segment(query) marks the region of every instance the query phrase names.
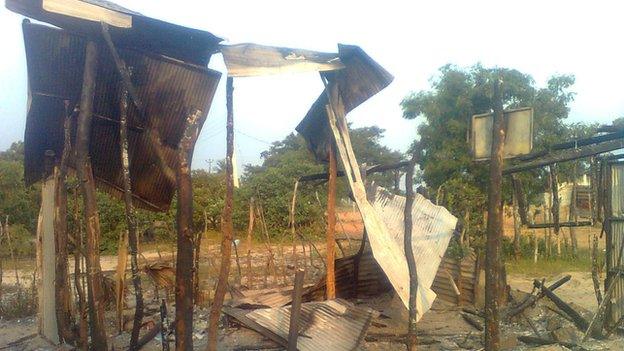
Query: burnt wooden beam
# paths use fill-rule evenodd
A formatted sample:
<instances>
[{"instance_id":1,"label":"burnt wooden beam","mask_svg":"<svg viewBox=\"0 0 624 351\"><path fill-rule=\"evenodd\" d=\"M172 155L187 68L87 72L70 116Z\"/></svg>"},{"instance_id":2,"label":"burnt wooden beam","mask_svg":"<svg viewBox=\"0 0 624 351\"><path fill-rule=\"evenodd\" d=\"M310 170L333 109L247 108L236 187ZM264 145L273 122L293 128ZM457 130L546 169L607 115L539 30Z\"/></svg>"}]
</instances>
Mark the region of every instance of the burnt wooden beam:
<instances>
[{"instance_id":1,"label":"burnt wooden beam","mask_svg":"<svg viewBox=\"0 0 624 351\"><path fill-rule=\"evenodd\" d=\"M519 160L526 161L530 160L547 155L549 152L577 148L590 145L603 143L609 141L620 139L624 138L624 128L619 128L616 130L612 130L606 134L569 141L562 143L557 144L550 146L548 150L536 152L526 155L519 157Z\"/></svg>"},{"instance_id":2,"label":"burnt wooden beam","mask_svg":"<svg viewBox=\"0 0 624 351\"><path fill-rule=\"evenodd\" d=\"M558 224L560 228L563 227L577 227L592 226L592 222L590 221L577 221L575 222L561 222ZM553 228L555 225L555 223L532 223L527 225L527 228L532 229L536 229Z\"/></svg>"},{"instance_id":3,"label":"burnt wooden beam","mask_svg":"<svg viewBox=\"0 0 624 351\"><path fill-rule=\"evenodd\" d=\"M137 90L132 83L131 78L130 72L124 60L120 56L114 44L110 35L109 30L108 24L101 22L102 33L105 41L113 59L118 72L120 75L125 89L130 95L134 104L139 111L139 115L143 118L143 114L144 110L142 101L139 97Z\"/></svg>"},{"instance_id":4,"label":"burnt wooden beam","mask_svg":"<svg viewBox=\"0 0 624 351\"><path fill-rule=\"evenodd\" d=\"M403 161L396 163L392 164L376 165L366 169L366 173L368 174L386 172L384 171L394 170L402 168L409 166L410 161ZM298 179L301 182L320 180L328 180L328 173L317 173L303 176ZM344 177L345 173L339 170L337 173L337 177Z\"/></svg>"},{"instance_id":5,"label":"burnt wooden beam","mask_svg":"<svg viewBox=\"0 0 624 351\"><path fill-rule=\"evenodd\" d=\"M511 318L523 312L527 308L534 305L538 300L545 296L545 292L541 290L537 295L531 295L529 296L517 305L510 308L506 311L505 316L507 318ZM549 286L548 285L548 290L552 292L557 289L561 286L566 283L571 279L571 275L566 275Z\"/></svg>"},{"instance_id":6,"label":"burnt wooden beam","mask_svg":"<svg viewBox=\"0 0 624 351\"><path fill-rule=\"evenodd\" d=\"M54 224L56 259L55 289L56 309L56 313L58 333L61 340L67 343L73 343L77 340L77 335L74 331L72 324L72 318L71 295L69 290L68 269L68 253L67 208L68 198L66 181L71 148L71 130L72 124L71 113L69 110L69 101L64 101L65 113L63 126L64 134L64 142L59 166L55 172L56 181L55 198Z\"/></svg>"},{"instance_id":7,"label":"burnt wooden beam","mask_svg":"<svg viewBox=\"0 0 624 351\"><path fill-rule=\"evenodd\" d=\"M573 149L562 150L551 153L527 162L520 163L516 165L508 167L503 170L503 174L510 174L533 169L553 164L592 156L608 152L624 148L624 141L621 138L597 144L588 145Z\"/></svg>"},{"instance_id":8,"label":"burnt wooden beam","mask_svg":"<svg viewBox=\"0 0 624 351\"><path fill-rule=\"evenodd\" d=\"M582 316L568 304L559 298L553 291L546 287L538 280L534 280L534 287L541 289L545 296L549 298L559 309L571 318L577 328L582 330L586 330L589 325L586 319Z\"/></svg>"},{"instance_id":9,"label":"burnt wooden beam","mask_svg":"<svg viewBox=\"0 0 624 351\"><path fill-rule=\"evenodd\" d=\"M175 342L177 350L190 350L194 347L192 338L193 328L193 255L194 250L193 243L193 198L191 172L192 148L197 138L202 111L194 109L187 117L183 136L178 147L178 165L176 171L177 199L177 209L176 213L177 225L177 242L175 296L176 305L175 332L176 338Z\"/></svg>"},{"instance_id":10,"label":"burnt wooden beam","mask_svg":"<svg viewBox=\"0 0 624 351\"><path fill-rule=\"evenodd\" d=\"M89 150L95 83L97 73L98 57L98 49L94 41L89 40L86 45L85 63L80 101L80 112L78 116L76 136L76 152L77 174L81 188L84 206L84 215L86 227L86 258L89 323L91 338L91 350L107 350L107 337L104 319L104 308L101 267L99 259L100 239L100 225L96 199L95 183L89 157Z\"/></svg>"},{"instance_id":11,"label":"burnt wooden beam","mask_svg":"<svg viewBox=\"0 0 624 351\"><path fill-rule=\"evenodd\" d=\"M560 225L559 226L560 218L560 205L558 191L558 178L557 165L556 163L549 166L550 170L550 183L552 199L551 207L551 211L554 225L553 228L556 237L557 243L557 253L560 257L561 253L561 248Z\"/></svg>"},{"instance_id":12,"label":"burnt wooden beam","mask_svg":"<svg viewBox=\"0 0 624 351\"><path fill-rule=\"evenodd\" d=\"M528 209L526 195L524 191L523 192L523 187L522 180L515 175L511 176L514 194L517 199L518 209L522 225L526 225L529 223L528 218Z\"/></svg>"},{"instance_id":13,"label":"burnt wooden beam","mask_svg":"<svg viewBox=\"0 0 624 351\"><path fill-rule=\"evenodd\" d=\"M414 169L416 162L416 155L414 154L411 159L410 164L407 168L405 181L406 191L406 196L404 212L404 252L408 266L409 278L409 307L407 347L409 351L415 351L417 347L417 317L418 313L417 308L418 272L413 250L412 239L412 232L413 226L412 211L414 200L414 192L413 188L414 184L413 178L414 174Z\"/></svg>"},{"instance_id":14,"label":"burnt wooden beam","mask_svg":"<svg viewBox=\"0 0 624 351\"><path fill-rule=\"evenodd\" d=\"M489 174L488 212L486 236L485 289L485 348L494 351L498 351L500 346L499 311L499 303L501 292L500 280L502 220L502 177L505 134L500 78L496 77L493 83L493 121L491 154Z\"/></svg>"},{"instance_id":15,"label":"burnt wooden beam","mask_svg":"<svg viewBox=\"0 0 624 351\"><path fill-rule=\"evenodd\" d=\"M123 198L125 206L125 214L128 233L128 242L130 247L131 261L131 272L135 298L135 308L130 341L130 351L138 350L138 346L139 334L142 323L144 302L143 301L141 281L139 274L138 259L137 260L138 249L137 220L135 210L133 203L130 173L130 162L128 150L128 122L127 118L128 106L128 91L124 88L122 91L120 105L120 117L119 140L120 144L123 182Z\"/></svg>"},{"instance_id":16,"label":"burnt wooden beam","mask_svg":"<svg viewBox=\"0 0 624 351\"><path fill-rule=\"evenodd\" d=\"M233 142L234 136L233 103L233 78L228 77L226 83L226 107L227 111L226 132L226 190L224 206L222 218L222 229L223 235L221 245L221 262L218 280L214 298L209 317L207 351L217 351L217 345L218 323L223 304L224 298L228 288L228 279L230 268L232 244L233 232L233 223L232 219L233 207L233 191L234 187L233 174L233 159L234 146Z\"/></svg>"}]
</instances>

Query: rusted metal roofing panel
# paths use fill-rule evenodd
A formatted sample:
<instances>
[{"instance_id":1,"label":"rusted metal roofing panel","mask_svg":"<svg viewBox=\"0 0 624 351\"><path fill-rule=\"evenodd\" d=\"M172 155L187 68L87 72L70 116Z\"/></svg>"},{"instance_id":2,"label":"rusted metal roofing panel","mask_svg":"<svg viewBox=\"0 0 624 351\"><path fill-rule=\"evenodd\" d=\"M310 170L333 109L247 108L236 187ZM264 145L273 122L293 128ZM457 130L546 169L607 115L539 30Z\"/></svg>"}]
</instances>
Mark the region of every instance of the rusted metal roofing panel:
<instances>
[{"instance_id":1,"label":"rusted metal roofing panel","mask_svg":"<svg viewBox=\"0 0 624 351\"><path fill-rule=\"evenodd\" d=\"M370 57L359 47L339 44L339 56L345 68L340 70L323 73L330 83L336 84L340 95L345 106L345 113L349 112L389 85L394 77ZM327 161L327 147L331 134L328 124L328 119L325 107L328 103L328 98L325 92L322 92L296 129L305 139L309 148L316 156L318 160Z\"/></svg>"},{"instance_id":2,"label":"rusted metal roofing panel","mask_svg":"<svg viewBox=\"0 0 624 351\"><path fill-rule=\"evenodd\" d=\"M431 288L440 264L456 225L457 219L442 206L436 206L420 194L415 194L412 212L413 229L412 234L413 251L418 275L417 309L419 318L430 308L436 295ZM384 234L371 230L367 227L368 234L374 256L387 276L406 307L409 299L409 276L404 248L404 219L405 197L393 194L381 187L373 187L369 193L372 197L371 204L385 226L385 230L389 237L383 237Z\"/></svg>"},{"instance_id":3,"label":"rusted metal roofing panel","mask_svg":"<svg viewBox=\"0 0 624 351\"><path fill-rule=\"evenodd\" d=\"M336 53L325 53L299 49L266 46L254 44L239 44L235 45L222 45L221 49L228 72L228 76L237 77L244 77L291 73L326 71L336 70L344 67Z\"/></svg>"},{"instance_id":4,"label":"rusted metal roofing panel","mask_svg":"<svg viewBox=\"0 0 624 351\"><path fill-rule=\"evenodd\" d=\"M201 125L207 114L220 78L219 72L174 60L162 56L129 49L120 49L119 53L132 71L132 80L144 105L144 121L133 104L129 105L128 115L129 125L129 150L133 195L140 200L137 205L154 210L167 210L175 190L175 184L164 173L161 163L174 170L177 162L176 150L183 132L187 115L194 109L202 110ZM77 105L80 93L84 60L85 38L65 31L46 26L24 23L23 27L28 68L29 85L31 98L27 118L25 137L25 179L28 184L37 181L43 173L43 159L45 151L51 149L60 157L62 147L62 127L65 110L64 101L68 101L71 110ZM123 188L119 144L119 115L120 93L122 84L110 54L104 45L100 45L94 104L94 113L90 149L92 168L99 187L119 197Z\"/></svg>"},{"instance_id":5,"label":"rusted metal roofing panel","mask_svg":"<svg viewBox=\"0 0 624 351\"><path fill-rule=\"evenodd\" d=\"M299 321L299 334L297 349L301 351L316 351L320 350L345 351L355 350L363 338L372 320L378 314L373 310L367 307L356 306L344 300L337 299L321 302L313 302L301 304L301 317ZM255 310L247 314L246 317L282 338L287 339L289 331L289 325L291 306L286 307Z\"/></svg>"},{"instance_id":6,"label":"rusted metal roofing panel","mask_svg":"<svg viewBox=\"0 0 624 351\"><path fill-rule=\"evenodd\" d=\"M110 29L111 36L116 44L120 46L160 54L187 62L204 66L208 64L212 54L218 51L218 44L223 40L208 32L181 26L144 16L136 12L124 8L111 2L99 0L53 0L59 5L63 5L71 9L73 4L82 2L131 17L131 28L123 28L112 25ZM101 36L101 27L100 22L52 12L44 9L43 0L6 0L6 7L10 10L25 16L63 28L82 35L88 35L97 38Z\"/></svg>"},{"instance_id":7,"label":"rusted metal roofing panel","mask_svg":"<svg viewBox=\"0 0 624 351\"><path fill-rule=\"evenodd\" d=\"M475 284L477 277L477 261L475 252L471 252L469 255L460 260L455 259L445 256L440 263L439 268L432 286L432 290L443 300L452 303L461 305L464 304L474 304L475 300ZM455 289L456 287L459 291L459 297Z\"/></svg>"}]
</instances>

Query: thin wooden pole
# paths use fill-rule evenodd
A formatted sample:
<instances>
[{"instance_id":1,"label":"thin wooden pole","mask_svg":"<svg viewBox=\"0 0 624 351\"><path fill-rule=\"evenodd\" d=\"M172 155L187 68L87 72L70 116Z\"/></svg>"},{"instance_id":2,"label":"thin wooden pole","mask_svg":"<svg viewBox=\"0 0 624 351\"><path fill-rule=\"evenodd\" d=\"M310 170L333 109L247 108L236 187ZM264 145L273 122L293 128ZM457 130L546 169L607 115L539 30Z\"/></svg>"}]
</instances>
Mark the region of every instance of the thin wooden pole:
<instances>
[{"instance_id":1,"label":"thin wooden pole","mask_svg":"<svg viewBox=\"0 0 624 351\"><path fill-rule=\"evenodd\" d=\"M69 110L69 100L64 102L65 108L64 133L64 144L59 167L55 171L56 180L55 199L55 214L54 223L56 258L56 274L55 278L56 302L56 312L58 333L61 340L68 343L73 343L77 336L74 332L71 325L72 318L68 274L68 256L67 209L67 186L66 182L69 159L71 147L71 116Z\"/></svg>"},{"instance_id":2,"label":"thin wooden pole","mask_svg":"<svg viewBox=\"0 0 624 351\"><path fill-rule=\"evenodd\" d=\"M409 312L408 327L407 346L409 351L417 351L417 318L418 314L417 305L418 275L417 268L412 243L412 211L414 199L413 182L413 174L416 161L416 156L414 155L407 170L405 177L406 195L404 214L404 251L408 265L409 279Z\"/></svg>"},{"instance_id":3,"label":"thin wooden pole","mask_svg":"<svg viewBox=\"0 0 624 351\"><path fill-rule=\"evenodd\" d=\"M577 196L578 192L577 189L578 185L577 183L578 171L578 161L574 162L573 171L573 181L569 211L569 216L568 218L570 222L578 222L577 200ZM576 232L576 228L570 227L569 229L570 233L570 237L573 257L578 257L578 241Z\"/></svg>"},{"instance_id":4,"label":"thin wooden pole","mask_svg":"<svg viewBox=\"0 0 624 351\"><path fill-rule=\"evenodd\" d=\"M74 283L77 295L78 295L78 305L80 321L78 332L79 337L77 345L80 350L87 350L88 345L87 312L87 308L81 273L82 269L81 268L84 257L84 250L82 225L79 213L78 189L74 189L74 219L76 227L75 231L76 241L76 247L74 253Z\"/></svg>"},{"instance_id":5,"label":"thin wooden pole","mask_svg":"<svg viewBox=\"0 0 624 351\"><path fill-rule=\"evenodd\" d=\"M558 182L557 165L555 164L550 165L551 183L552 201L552 205L551 209L554 226L553 231L554 231L557 247L557 256L561 258L561 249L560 222L560 206L558 190Z\"/></svg>"},{"instance_id":6,"label":"thin wooden pole","mask_svg":"<svg viewBox=\"0 0 624 351\"><path fill-rule=\"evenodd\" d=\"M326 243L327 259L326 290L326 299L335 299L336 295L335 280L335 238L336 216L335 210L336 200L337 174L337 165L335 148L332 141L329 145L329 167L327 209L327 234Z\"/></svg>"},{"instance_id":7,"label":"thin wooden pole","mask_svg":"<svg viewBox=\"0 0 624 351\"><path fill-rule=\"evenodd\" d=\"M246 247L247 255L246 253L247 269L247 275L248 273L247 282L247 287L252 288L254 281L253 277L254 277L252 269L252 260L251 256L252 250L252 237L254 225L254 218L255 220L254 211L254 199L251 197L249 205L249 218L246 243Z\"/></svg>"},{"instance_id":8,"label":"thin wooden pole","mask_svg":"<svg viewBox=\"0 0 624 351\"><path fill-rule=\"evenodd\" d=\"M128 232L128 243L130 247L132 280L134 288L135 302L135 307L132 331L130 341L130 351L137 350L140 328L142 323L144 306L142 289L137 257L138 251L137 220L132 197L132 190L130 174L130 163L128 139L128 122L127 118L128 104L128 91L124 88L121 95L120 114L120 126L119 130L121 155L124 192L123 197L125 205L125 214Z\"/></svg>"},{"instance_id":9,"label":"thin wooden pole","mask_svg":"<svg viewBox=\"0 0 624 351\"><path fill-rule=\"evenodd\" d=\"M289 325L288 345L287 350L290 351L297 351L297 343L299 327L299 321L301 309L302 297L303 286L304 282L305 271L301 269L298 269L295 276L294 284L294 288L292 297L291 312L290 316Z\"/></svg>"},{"instance_id":10,"label":"thin wooden pole","mask_svg":"<svg viewBox=\"0 0 624 351\"><path fill-rule=\"evenodd\" d=\"M86 45L85 63L81 96L80 101L80 112L78 118L76 137L76 152L77 174L82 191L84 207L84 215L86 226L86 253L87 279L89 322L91 337L91 350L107 350L107 338L104 320L104 308L101 267L99 258L100 240L100 223L96 200L95 184L89 158L89 149L93 108L93 102L97 69L98 51L96 43L89 39Z\"/></svg>"},{"instance_id":11,"label":"thin wooden pole","mask_svg":"<svg viewBox=\"0 0 624 351\"><path fill-rule=\"evenodd\" d=\"M226 84L226 106L227 110L226 137L226 193L222 219L222 228L223 236L221 246L221 263L218 281L213 302L209 316L207 351L217 351L217 343L218 323L224 299L228 285L228 280L231 262L231 257L233 230L232 214L233 210L233 191L234 187L233 172L233 165L232 160L234 149L233 141L234 135L233 106L233 78L228 77Z\"/></svg>"},{"instance_id":12,"label":"thin wooden pole","mask_svg":"<svg viewBox=\"0 0 624 351\"><path fill-rule=\"evenodd\" d=\"M485 334L485 350L494 351L499 350L500 344L499 315L500 280L502 220L502 175L505 134L503 110L501 92L501 83L497 77L493 87L493 103L494 107L493 122L489 188L488 199L487 235L486 244L486 256L485 269L486 273L485 306L485 319L486 323Z\"/></svg>"},{"instance_id":13,"label":"thin wooden pole","mask_svg":"<svg viewBox=\"0 0 624 351\"><path fill-rule=\"evenodd\" d=\"M192 336L193 332L193 261L194 256L193 223L193 197L191 172L192 148L197 138L199 125L202 111L195 109L188 115L183 136L178 147L178 162L176 174L177 194L177 240L176 271L176 290L175 294L176 310L176 318L175 339L176 350L192 350L193 346Z\"/></svg>"},{"instance_id":14,"label":"thin wooden pole","mask_svg":"<svg viewBox=\"0 0 624 351\"><path fill-rule=\"evenodd\" d=\"M292 255L295 268L296 270L299 266L299 262L297 253L296 238L295 214L297 193L299 182L297 179L294 186L292 199L290 209L290 225L291 229L292 249Z\"/></svg>"}]
</instances>

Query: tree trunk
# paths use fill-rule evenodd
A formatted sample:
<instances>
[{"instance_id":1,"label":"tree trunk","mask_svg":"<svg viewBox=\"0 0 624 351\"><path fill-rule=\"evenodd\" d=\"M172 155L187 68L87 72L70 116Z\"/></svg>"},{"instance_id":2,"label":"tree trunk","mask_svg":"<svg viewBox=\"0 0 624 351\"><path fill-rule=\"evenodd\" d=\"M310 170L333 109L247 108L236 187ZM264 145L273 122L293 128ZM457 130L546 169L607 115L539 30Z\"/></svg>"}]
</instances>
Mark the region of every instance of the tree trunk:
<instances>
[{"instance_id":1,"label":"tree trunk","mask_svg":"<svg viewBox=\"0 0 624 351\"><path fill-rule=\"evenodd\" d=\"M228 77L226 87L227 127L226 139L227 139L226 162L226 193L223 213L222 228L223 236L221 246L221 263L218 281L215 293L214 301L209 316L207 351L217 351L217 345L218 323L225 295L228 285L228 280L231 262L231 251L233 232L232 212L233 210L233 191L234 187L233 176L233 167L232 160L234 149L233 143L234 133L233 108L233 78Z\"/></svg>"},{"instance_id":2,"label":"tree trunk","mask_svg":"<svg viewBox=\"0 0 624 351\"><path fill-rule=\"evenodd\" d=\"M499 301L501 293L500 279L502 220L502 177L503 159L505 136L504 121L500 81L495 81L494 86L493 102L494 106L491 155L490 166L490 176L488 196L488 207L485 272L486 280L485 298L486 302L485 311L486 328L485 333L485 348L490 351L498 351L500 344L499 315Z\"/></svg>"},{"instance_id":3,"label":"tree trunk","mask_svg":"<svg viewBox=\"0 0 624 351\"><path fill-rule=\"evenodd\" d=\"M176 267L176 292L175 296L176 308L176 350L192 350L193 346L192 336L193 332L193 260L194 256L193 237L193 198L191 173L192 147L197 139L199 124L202 112L198 110L192 110L187 118L183 136L179 144L177 153L178 161L176 176L177 190L177 244Z\"/></svg>"},{"instance_id":4,"label":"tree trunk","mask_svg":"<svg viewBox=\"0 0 624 351\"><path fill-rule=\"evenodd\" d=\"M137 220L132 198L132 190L130 174L130 162L128 150L128 123L127 119L128 103L128 91L124 88L121 95L120 116L120 143L124 192L123 196L125 205L125 214L128 232L128 242L130 247L132 280L134 288L135 302L135 308L132 331L130 341L130 351L138 350L138 344L140 328L142 323L144 302L143 301L142 289L137 257L138 251Z\"/></svg>"},{"instance_id":5,"label":"tree trunk","mask_svg":"<svg viewBox=\"0 0 624 351\"><path fill-rule=\"evenodd\" d=\"M91 337L91 350L107 350L107 338L104 319L104 306L102 284L102 276L99 257L100 241L100 225L97 207L95 185L89 157L89 151L95 82L97 71L97 47L94 41L88 41L86 45L85 65L76 136L76 152L77 174L82 191L87 238L86 251L87 278L89 322Z\"/></svg>"}]
</instances>

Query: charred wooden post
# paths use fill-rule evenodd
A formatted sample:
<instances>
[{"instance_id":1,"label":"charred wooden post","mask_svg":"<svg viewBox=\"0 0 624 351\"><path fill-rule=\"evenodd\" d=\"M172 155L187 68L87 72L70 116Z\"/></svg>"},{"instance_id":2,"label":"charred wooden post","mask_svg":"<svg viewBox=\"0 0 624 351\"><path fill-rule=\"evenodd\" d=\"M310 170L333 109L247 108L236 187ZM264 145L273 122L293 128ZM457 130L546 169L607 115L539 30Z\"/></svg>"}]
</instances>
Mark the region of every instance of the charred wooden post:
<instances>
[{"instance_id":1,"label":"charred wooden post","mask_svg":"<svg viewBox=\"0 0 624 351\"><path fill-rule=\"evenodd\" d=\"M78 339L77 344L79 350L87 350L88 346L88 326L87 306L85 293L85 289L83 288L82 269L83 262L86 258L84 254L85 252L82 225L79 213L78 187L74 189L74 220L76 224L75 239L74 262L74 284L76 291L78 303L79 317Z\"/></svg>"},{"instance_id":2,"label":"charred wooden post","mask_svg":"<svg viewBox=\"0 0 624 351\"><path fill-rule=\"evenodd\" d=\"M249 217L247 235L246 244L247 256L246 254L247 268L247 273L248 275L247 280L247 284L250 289L253 284L254 278L253 280L252 261L251 257L252 247L252 236L254 225L254 218L255 220L254 211L254 199L251 197L249 207Z\"/></svg>"},{"instance_id":3,"label":"charred wooden post","mask_svg":"<svg viewBox=\"0 0 624 351\"><path fill-rule=\"evenodd\" d=\"M80 112L78 117L76 137L76 169L82 192L84 207L84 215L86 226L86 256L89 322L91 337L91 349L96 350L107 350L107 340L104 319L104 306L102 284L102 277L99 257L100 227L98 209L97 211L95 184L89 158L89 151L95 82L97 71L97 60L98 50L95 42L89 40L86 45L85 63L82 90L80 100Z\"/></svg>"},{"instance_id":4,"label":"charred wooden post","mask_svg":"<svg viewBox=\"0 0 624 351\"><path fill-rule=\"evenodd\" d=\"M289 327L288 344L287 351L297 351L297 343L299 328L299 321L301 309L303 287L305 271L299 268L296 273L294 283L294 288L292 298L290 321Z\"/></svg>"},{"instance_id":5,"label":"charred wooden post","mask_svg":"<svg viewBox=\"0 0 624 351\"><path fill-rule=\"evenodd\" d=\"M523 312L527 308L534 305L537 301L545 296L545 290L541 290L538 294L529 296L517 305L512 307L506 311L505 316L507 318L511 318ZM571 279L571 275L567 275L556 281L547 288L551 292L557 289L561 286L566 283Z\"/></svg>"},{"instance_id":6,"label":"charred wooden post","mask_svg":"<svg viewBox=\"0 0 624 351\"><path fill-rule=\"evenodd\" d=\"M572 178L573 180L571 199L569 207L569 222L578 222L577 203L577 188L578 166L578 161L574 162ZM569 230L573 257L577 257L578 253L578 242L575 227L570 227Z\"/></svg>"},{"instance_id":7,"label":"charred wooden post","mask_svg":"<svg viewBox=\"0 0 624 351\"><path fill-rule=\"evenodd\" d=\"M176 309L176 326L175 330L177 350L192 350L193 316L193 269L188 269L193 267L193 222L191 165L192 157L192 147L197 139L200 120L202 112L196 109L189 113L186 122L184 133L178 147L178 163L176 175L177 195L177 242L175 295Z\"/></svg>"},{"instance_id":8,"label":"charred wooden post","mask_svg":"<svg viewBox=\"0 0 624 351\"><path fill-rule=\"evenodd\" d=\"M513 242L514 256L517 261L520 258L521 254L520 242L521 238L521 221L519 211L519 204L518 206L519 200L517 194L513 192L512 197L512 203L513 221L514 233Z\"/></svg>"},{"instance_id":9,"label":"charred wooden post","mask_svg":"<svg viewBox=\"0 0 624 351\"><path fill-rule=\"evenodd\" d=\"M523 184L521 179L514 174L512 176L513 196L514 194L517 198L518 209L522 225L526 225L529 223L528 214L528 209L526 195L523 190Z\"/></svg>"},{"instance_id":10,"label":"charred wooden post","mask_svg":"<svg viewBox=\"0 0 624 351\"><path fill-rule=\"evenodd\" d=\"M165 299L162 299L160 309L161 326L162 326L160 330L161 334L161 343L163 351L169 351L170 347L168 337L168 328L169 328L167 308Z\"/></svg>"},{"instance_id":11,"label":"charred wooden post","mask_svg":"<svg viewBox=\"0 0 624 351\"><path fill-rule=\"evenodd\" d=\"M297 179L294 186L292 199L290 209L290 224L291 228L292 250L292 255L295 269L298 269L299 265L298 254L297 256L296 235L295 215L296 203L297 193L299 182ZM305 258L304 261L305 263Z\"/></svg>"},{"instance_id":12,"label":"charred wooden post","mask_svg":"<svg viewBox=\"0 0 624 351\"><path fill-rule=\"evenodd\" d=\"M68 272L68 256L67 209L67 201L68 201L66 180L71 147L71 117L69 109L69 101L65 101L64 138L64 144L59 167L55 173L56 179L55 183L56 187L55 192L55 214L54 223L56 258L56 279L55 283L56 297L56 312L58 332L61 341L68 343L73 343L76 339L76 335L72 329L73 320L71 311L71 297L69 289Z\"/></svg>"},{"instance_id":13,"label":"charred wooden post","mask_svg":"<svg viewBox=\"0 0 624 351\"><path fill-rule=\"evenodd\" d=\"M228 279L230 268L233 228L232 216L233 206L233 191L234 187L233 172L233 165L232 160L234 149L233 141L234 135L233 106L233 78L228 77L226 85L227 129L226 137L227 141L226 156L226 193L222 219L222 227L223 237L221 245L221 263L218 281L212 306L209 317L207 351L217 351L217 341L218 323L225 295L228 285Z\"/></svg>"},{"instance_id":14,"label":"charred wooden post","mask_svg":"<svg viewBox=\"0 0 624 351\"><path fill-rule=\"evenodd\" d=\"M557 165L553 164L549 166L550 172L550 176L552 200L552 204L551 211L554 225L553 230L555 235L557 247L557 254L559 258L561 255L561 249L560 222L560 206L558 188L558 182Z\"/></svg>"},{"instance_id":15,"label":"charred wooden post","mask_svg":"<svg viewBox=\"0 0 624 351\"><path fill-rule=\"evenodd\" d=\"M586 330L589 324L580 314L569 305L562 300L550 289L546 287L538 280L534 280L534 286L542 290L543 294L547 297L563 312L569 316L577 327L582 330Z\"/></svg>"},{"instance_id":16,"label":"charred wooden post","mask_svg":"<svg viewBox=\"0 0 624 351\"><path fill-rule=\"evenodd\" d=\"M501 292L500 278L502 222L502 176L505 135L503 109L501 93L501 82L497 79L493 86L493 102L494 106L491 155L490 166L490 176L488 198L487 234L486 247L486 259L485 270L486 274L485 303L485 318L486 322L485 339L485 349L492 351L499 350L500 342L499 317L499 300Z\"/></svg>"},{"instance_id":17,"label":"charred wooden post","mask_svg":"<svg viewBox=\"0 0 624 351\"><path fill-rule=\"evenodd\" d=\"M417 348L417 316L418 314L417 307L418 273L414 255L412 241L412 211L414 199L413 180L413 174L417 156L413 155L409 166L407 169L405 178L406 194L404 213L404 250L408 266L409 278L409 313L408 324L407 347L409 351L415 351Z\"/></svg>"},{"instance_id":18,"label":"charred wooden post","mask_svg":"<svg viewBox=\"0 0 624 351\"><path fill-rule=\"evenodd\" d=\"M327 222L326 255L327 253L326 262L327 269L326 278L326 299L333 299L336 297L335 278L335 238L336 216L335 206L336 200L337 172L337 168L336 151L332 141L329 145L328 156L329 156L328 183L327 214Z\"/></svg>"},{"instance_id":19,"label":"charred wooden post","mask_svg":"<svg viewBox=\"0 0 624 351\"><path fill-rule=\"evenodd\" d=\"M128 93L127 89L123 89L121 94L120 115L120 126L119 128L121 157L124 193L123 197L125 205L125 214L128 232L128 242L130 247L132 280L134 288L135 302L135 308L132 331L130 341L130 351L137 350L140 329L142 324L144 303L143 299L141 281L139 274L138 259L137 260L138 250L137 221L132 198L132 190L130 174L130 162L128 150L128 121L127 117L128 105Z\"/></svg>"}]
</instances>

